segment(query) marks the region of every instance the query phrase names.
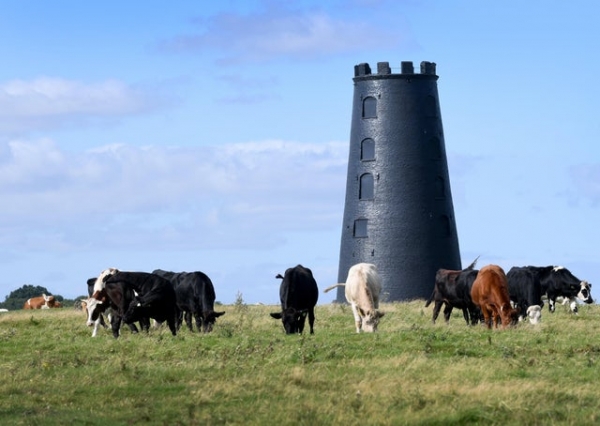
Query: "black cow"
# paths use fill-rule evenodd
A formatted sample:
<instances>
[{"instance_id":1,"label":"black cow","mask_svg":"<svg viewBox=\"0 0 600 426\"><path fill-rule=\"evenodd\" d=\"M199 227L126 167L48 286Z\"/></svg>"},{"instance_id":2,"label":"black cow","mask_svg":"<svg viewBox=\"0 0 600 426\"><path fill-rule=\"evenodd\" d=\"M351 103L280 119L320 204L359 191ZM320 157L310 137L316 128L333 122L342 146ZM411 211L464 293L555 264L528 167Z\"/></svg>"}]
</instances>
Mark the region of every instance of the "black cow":
<instances>
[{"instance_id":1,"label":"black cow","mask_svg":"<svg viewBox=\"0 0 600 426\"><path fill-rule=\"evenodd\" d=\"M318 287L311 270L300 265L286 269L284 276L277 274L276 278L282 279L280 290L281 312L269 314L276 319L281 319L286 333L290 334L303 332L307 313L309 318L310 334L314 334L314 319L315 321L314 308L318 299Z\"/></svg>"},{"instance_id":2,"label":"black cow","mask_svg":"<svg viewBox=\"0 0 600 426\"><path fill-rule=\"evenodd\" d=\"M216 297L213 283L207 275L199 271L193 272L181 272L177 273L158 269L152 272L169 280L174 287L176 295L176 301L179 312L177 324L177 330L181 325L183 316L190 331L193 331L192 316L194 317L198 331L211 332L217 318L225 314L225 312L214 312L214 304Z\"/></svg>"},{"instance_id":3,"label":"black cow","mask_svg":"<svg viewBox=\"0 0 600 426\"><path fill-rule=\"evenodd\" d=\"M110 294L110 290L122 288L124 292L130 290L135 293L132 301L127 306L125 298L119 307L119 313L122 314L122 320L127 324L147 318L152 318L159 322L164 322L166 321L173 335L176 335L176 326L178 315L175 292L172 284L166 279L158 275L144 272L119 272L108 277L105 282L107 292Z\"/></svg>"},{"instance_id":4,"label":"black cow","mask_svg":"<svg viewBox=\"0 0 600 426\"><path fill-rule=\"evenodd\" d=\"M434 301L434 306L432 320L434 324L441 309L444 304L444 319L448 324L453 308L461 309L466 323L474 325L478 323L481 317L479 308L474 304L471 298L471 289L478 273L474 268L478 259L477 257L467 268L460 270L455 270L439 269L436 274L434 289L431 295L424 306L427 307Z\"/></svg>"},{"instance_id":5,"label":"black cow","mask_svg":"<svg viewBox=\"0 0 600 426\"><path fill-rule=\"evenodd\" d=\"M531 270L537 271L541 280L542 293L547 295L550 312L554 312L557 297L569 298L571 311L576 314L578 313L576 298L587 304L593 303L593 299L591 295L591 284L576 277L566 268L561 266L534 267L530 265Z\"/></svg>"},{"instance_id":6,"label":"black cow","mask_svg":"<svg viewBox=\"0 0 600 426\"><path fill-rule=\"evenodd\" d=\"M531 324L538 324L541 320L541 312L543 307L542 294L542 287L539 273L530 269L532 267L512 267L507 274L509 294L511 301L517 309L521 320L527 316Z\"/></svg>"}]
</instances>

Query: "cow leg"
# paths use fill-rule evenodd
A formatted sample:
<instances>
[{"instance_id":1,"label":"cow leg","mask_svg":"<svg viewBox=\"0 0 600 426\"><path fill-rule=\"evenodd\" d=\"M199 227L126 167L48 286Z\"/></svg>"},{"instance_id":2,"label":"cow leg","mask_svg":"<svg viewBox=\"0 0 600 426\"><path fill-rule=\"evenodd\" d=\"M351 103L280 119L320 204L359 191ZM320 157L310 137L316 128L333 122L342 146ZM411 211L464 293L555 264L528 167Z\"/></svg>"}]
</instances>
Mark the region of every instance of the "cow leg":
<instances>
[{"instance_id":1,"label":"cow leg","mask_svg":"<svg viewBox=\"0 0 600 426\"><path fill-rule=\"evenodd\" d=\"M102 317L100 317L95 321L94 322L94 329L93 327L92 337L96 337L97 333L100 323L100 318Z\"/></svg>"},{"instance_id":2,"label":"cow leg","mask_svg":"<svg viewBox=\"0 0 600 426\"><path fill-rule=\"evenodd\" d=\"M436 300L434 305L432 319L434 325L439 315L443 301L440 301Z\"/></svg>"},{"instance_id":3,"label":"cow leg","mask_svg":"<svg viewBox=\"0 0 600 426\"><path fill-rule=\"evenodd\" d=\"M185 321L187 326L189 330L193 332L192 313L188 311L187 310L184 314ZM193 314L196 316L199 314L195 313ZM197 322L197 317L196 320Z\"/></svg>"},{"instance_id":4,"label":"cow leg","mask_svg":"<svg viewBox=\"0 0 600 426\"><path fill-rule=\"evenodd\" d=\"M449 324L449 321L453 308L450 304L446 303L444 309L444 317L446 324Z\"/></svg>"},{"instance_id":5,"label":"cow leg","mask_svg":"<svg viewBox=\"0 0 600 426\"><path fill-rule=\"evenodd\" d=\"M464 319L465 319L467 325L469 325L469 313L467 308L463 308L462 310Z\"/></svg>"},{"instance_id":6,"label":"cow leg","mask_svg":"<svg viewBox=\"0 0 600 426\"><path fill-rule=\"evenodd\" d=\"M310 334L314 334L314 324L315 318L314 309L310 309L308 313L308 317L310 330Z\"/></svg>"},{"instance_id":7,"label":"cow leg","mask_svg":"<svg viewBox=\"0 0 600 426\"><path fill-rule=\"evenodd\" d=\"M553 313L555 312L555 308L556 300L555 296L552 296L548 295L549 312Z\"/></svg>"},{"instance_id":8,"label":"cow leg","mask_svg":"<svg viewBox=\"0 0 600 426\"><path fill-rule=\"evenodd\" d=\"M482 313L484 318L484 322L488 329L492 329L492 323L493 319L492 316L492 312L489 305L482 305L481 308Z\"/></svg>"},{"instance_id":9,"label":"cow leg","mask_svg":"<svg viewBox=\"0 0 600 426\"><path fill-rule=\"evenodd\" d=\"M168 317L167 319L167 323L171 332L173 336L176 336L177 332L176 321L176 317L177 319L178 315L176 312L175 314Z\"/></svg>"},{"instance_id":10,"label":"cow leg","mask_svg":"<svg viewBox=\"0 0 600 426\"><path fill-rule=\"evenodd\" d=\"M360 333L362 325L362 319L358 311L356 304L352 303L351 305L355 321L356 329L356 333Z\"/></svg>"},{"instance_id":11,"label":"cow leg","mask_svg":"<svg viewBox=\"0 0 600 426\"><path fill-rule=\"evenodd\" d=\"M569 304L571 312L575 313L573 314L578 314L578 309L577 305L576 298L571 297L569 300L570 304Z\"/></svg>"},{"instance_id":12,"label":"cow leg","mask_svg":"<svg viewBox=\"0 0 600 426\"><path fill-rule=\"evenodd\" d=\"M121 317L118 315L113 315L111 318L111 326L114 339L119 337L119 332L121 324Z\"/></svg>"}]
</instances>

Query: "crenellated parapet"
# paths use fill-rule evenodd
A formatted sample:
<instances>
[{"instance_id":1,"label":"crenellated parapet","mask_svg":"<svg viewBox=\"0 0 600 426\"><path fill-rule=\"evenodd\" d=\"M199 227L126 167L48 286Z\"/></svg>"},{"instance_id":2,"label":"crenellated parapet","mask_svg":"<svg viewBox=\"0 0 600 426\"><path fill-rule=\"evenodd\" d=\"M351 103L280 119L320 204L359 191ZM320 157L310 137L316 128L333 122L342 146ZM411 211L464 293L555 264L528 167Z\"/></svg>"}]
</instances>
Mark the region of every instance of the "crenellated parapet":
<instances>
[{"instance_id":1,"label":"crenellated parapet","mask_svg":"<svg viewBox=\"0 0 600 426\"><path fill-rule=\"evenodd\" d=\"M370 65L367 63L363 63L359 64L354 67L354 77L380 76L401 75L409 76L407 75L415 75L413 63L412 61L401 61L400 74L396 74L392 73L392 69L389 64L389 62L377 62L377 73L373 75ZM420 75L436 76L436 65L434 62L422 61L420 64Z\"/></svg>"}]
</instances>

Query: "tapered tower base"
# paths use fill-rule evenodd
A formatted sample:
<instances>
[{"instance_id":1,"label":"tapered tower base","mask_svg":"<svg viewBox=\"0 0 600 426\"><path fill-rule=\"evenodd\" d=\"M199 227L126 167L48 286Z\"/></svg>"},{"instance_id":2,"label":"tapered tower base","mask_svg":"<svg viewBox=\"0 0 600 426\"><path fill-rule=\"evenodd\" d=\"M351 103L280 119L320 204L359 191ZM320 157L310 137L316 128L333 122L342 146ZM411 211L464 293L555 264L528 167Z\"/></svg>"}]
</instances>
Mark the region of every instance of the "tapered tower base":
<instances>
[{"instance_id":1,"label":"tapered tower base","mask_svg":"<svg viewBox=\"0 0 600 426\"><path fill-rule=\"evenodd\" d=\"M420 72L415 75L412 62L401 62L401 73L392 73L388 62L378 63L377 73L372 74L368 64L355 65L353 104L347 182L338 276L339 282L345 282L350 266L363 262L375 264L383 281L383 301L399 301L429 297L433 288L436 271L440 268L461 269L460 254L449 177L437 85L436 64L422 61ZM337 301L345 301L343 288L338 288Z\"/></svg>"}]
</instances>

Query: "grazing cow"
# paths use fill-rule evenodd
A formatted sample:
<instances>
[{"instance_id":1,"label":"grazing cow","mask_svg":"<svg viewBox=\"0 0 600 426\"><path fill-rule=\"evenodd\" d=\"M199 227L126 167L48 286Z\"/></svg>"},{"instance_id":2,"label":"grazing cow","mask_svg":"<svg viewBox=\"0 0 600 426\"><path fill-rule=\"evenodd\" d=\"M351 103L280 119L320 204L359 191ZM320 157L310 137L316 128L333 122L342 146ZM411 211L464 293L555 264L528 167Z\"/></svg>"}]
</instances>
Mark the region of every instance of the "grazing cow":
<instances>
[{"instance_id":1,"label":"grazing cow","mask_svg":"<svg viewBox=\"0 0 600 426\"><path fill-rule=\"evenodd\" d=\"M214 312L214 304L216 297L213 284L209 277L205 274L199 271L193 272L181 272L177 273L158 269L152 272L169 280L174 287L176 295L176 301L179 312L177 324L177 331L180 327L182 322L182 314L185 318L185 321L190 331L193 331L192 316L194 317L198 331L211 332L215 323L217 318L225 314L225 312Z\"/></svg>"},{"instance_id":2,"label":"grazing cow","mask_svg":"<svg viewBox=\"0 0 600 426\"><path fill-rule=\"evenodd\" d=\"M549 266L540 268L528 267L538 271L541 281L542 293L547 295L550 312L554 312L557 298L559 297L568 298L570 302L570 308L573 313L578 314L577 299L587 304L593 303L593 299L591 293L592 284L586 281L583 281L573 275L567 268L560 266Z\"/></svg>"},{"instance_id":3,"label":"grazing cow","mask_svg":"<svg viewBox=\"0 0 600 426\"><path fill-rule=\"evenodd\" d=\"M439 269L436 274L434 288L432 294L424 306L427 307L434 301L434 306L432 320L434 325L443 304L444 306L444 318L446 323L449 323L450 316L453 308L461 309L466 323L474 325L478 323L480 318L479 310L473 302L471 298L471 288L479 270L474 270L478 257L466 268L462 270L457 270Z\"/></svg>"},{"instance_id":4,"label":"grazing cow","mask_svg":"<svg viewBox=\"0 0 600 426\"><path fill-rule=\"evenodd\" d=\"M471 297L473 301L480 309L483 315L485 324L491 329L493 324L498 327L500 320L504 329L505 328L518 322L518 311L511 306L506 275L501 267L497 265L487 265L480 270L473 284L471 292Z\"/></svg>"},{"instance_id":5,"label":"grazing cow","mask_svg":"<svg viewBox=\"0 0 600 426\"><path fill-rule=\"evenodd\" d=\"M178 314L175 291L170 281L158 275L144 272L118 272L106 278L105 285L108 296L117 307L119 316L127 324L131 324L136 321L146 321L148 317L160 322L167 322L171 333L175 336L177 331L176 326ZM124 297L118 302L111 294L116 291L120 291L124 294L135 293L133 300L129 301ZM113 334L115 328L113 324Z\"/></svg>"},{"instance_id":6,"label":"grazing cow","mask_svg":"<svg viewBox=\"0 0 600 426\"><path fill-rule=\"evenodd\" d=\"M92 278L88 280L88 292L92 291L92 295L85 301L81 303L86 306L88 320L87 321L88 326L94 326L92 337L96 336L99 325L106 327L103 317L103 313L108 313L114 338L118 337L123 315L118 315L118 311L118 307L124 304L128 305L133 299L135 295L130 289L111 289L110 298L105 286L107 279L120 271L115 268L109 268L101 272L98 278ZM145 331L149 330L149 319L146 318L139 321L141 329ZM139 333L138 329L136 325L132 323L128 325L132 333Z\"/></svg>"},{"instance_id":7,"label":"grazing cow","mask_svg":"<svg viewBox=\"0 0 600 426\"><path fill-rule=\"evenodd\" d=\"M111 302L106 293L105 288L105 280L112 275L116 274L119 270L115 268L109 268L104 270L103 270L97 278L91 278L87 280L89 298L85 302L87 313L87 325L94 327L92 334L92 337L96 337L99 325L106 327L106 323L104 322L103 313L116 306L111 306Z\"/></svg>"},{"instance_id":8,"label":"grazing cow","mask_svg":"<svg viewBox=\"0 0 600 426\"><path fill-rule=\"evenodd\" d=\"M542 296L542 288L539 275L533 271L528 267L512 267L507 274L509 293L511 301L518 310L520 319L521 320L527 316L531 324L538 324L541 320L541 313L543 305Z\"/></svg>"},{"instance_id":9,"label":"grazing cow","mask_svg":"<svg viewBox=\"0 0 600 426\"><path fill-rule=\"evenodd\" d=\"M280 290L281 312L269 314L276 319L281 319L286 333L289 334L297 333L301 334L303 331L307 314L309 319L310 334L314 334L314 308L318 300L318 287L311 270L301 265L286 269L284 276L277 274L276 278L282 279Z\"/></svg>"},{"instance_id":10,"label":"grazing cow","mask_svg":"<svg viewBox=\"0 0 600 426\"><path fill-rule=\"evenodd\" d=\"M530 273L531 279L540 281L542 296L546 295L548 302L550 312L554 312L557 298L568 299L571 311L576 314L578 312L576 299L578 299L587 304L593 303L593 299L591 295L591 284L586 281L583 281L573 275L568 269L561 266L547 266L543 267L529 266L519 268Z\"/></svg>"},{"instance_id":11,"label":"grazing cow","mask_svg":"<svg viewBox=\"0 0 600 426\"><path fill-rule=\"evenodd\" d=\"M345 283L339 283L329 287L323 291L327 292L339 286L345 286L345 295L346 299L351 305L355 321L357 334L362 331L369 332L376 332L380 318L384 316L384 312L379 312L379 297L382 287L380 278L375 265L367 263L360 263L352 266L350 269Z\"/></svg>"},{"instance_id":12,"label":"grazing cow","mask_svg":"<svg viewBox=\"0 0 600 426\"><path fill-rule=\"evenodd\" d=\"M23 309L48 309L55 306L57 302L54 296L50 295L42 294L42 296L40 296L28 299L24 304Z\"/></svg>"},{"instance_id":13,"label":"grazing cow","mask_svg":"<svg viewBox=\"0 0 600 426\"><path fill-rule=\"evenodd\" d=\"M4 308L0 308L0 313L4 313L9 312L9 310Z\"/></svg>"}]
</instances>

